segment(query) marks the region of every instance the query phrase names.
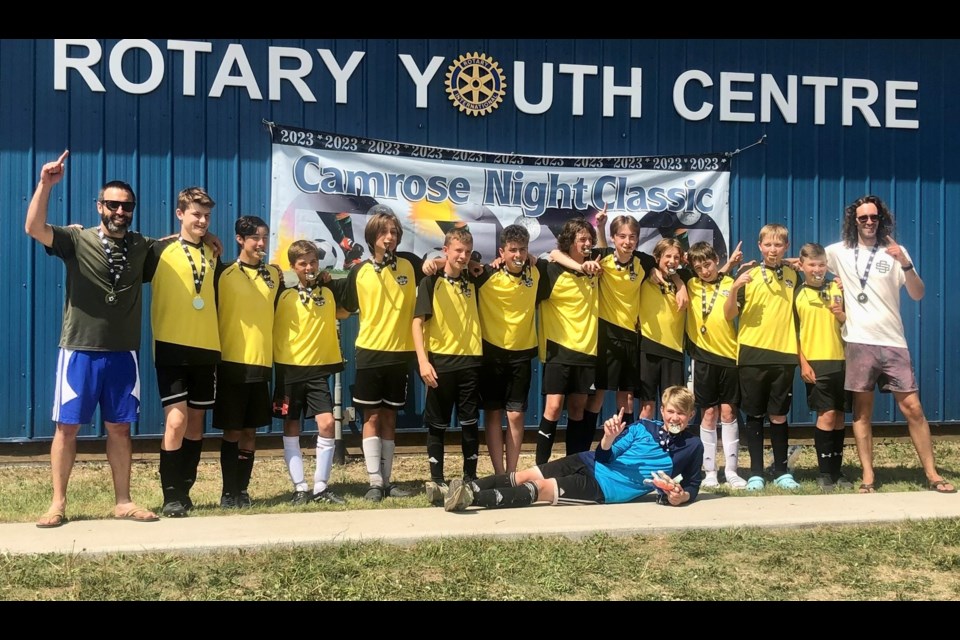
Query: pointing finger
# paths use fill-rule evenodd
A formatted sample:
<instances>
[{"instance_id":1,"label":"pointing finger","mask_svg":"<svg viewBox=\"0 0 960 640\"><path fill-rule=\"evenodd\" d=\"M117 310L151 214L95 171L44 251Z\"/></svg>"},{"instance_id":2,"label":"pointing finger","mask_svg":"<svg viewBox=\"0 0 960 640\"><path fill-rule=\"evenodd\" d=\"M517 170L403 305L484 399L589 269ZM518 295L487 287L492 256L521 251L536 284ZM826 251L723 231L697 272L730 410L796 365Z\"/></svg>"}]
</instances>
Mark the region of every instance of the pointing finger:
<instances>
[{"instance_id":1,"label":"pointing finger","mask_svg":"<svg viewBox=\"0 0 960 640\"><path fill-rule=\"evenodd\" d=\"M59 163L63 163L65 159L69 156L69 150L65 150L58 159L57 161L58 165Z\"/></svg>"}]
</instances>

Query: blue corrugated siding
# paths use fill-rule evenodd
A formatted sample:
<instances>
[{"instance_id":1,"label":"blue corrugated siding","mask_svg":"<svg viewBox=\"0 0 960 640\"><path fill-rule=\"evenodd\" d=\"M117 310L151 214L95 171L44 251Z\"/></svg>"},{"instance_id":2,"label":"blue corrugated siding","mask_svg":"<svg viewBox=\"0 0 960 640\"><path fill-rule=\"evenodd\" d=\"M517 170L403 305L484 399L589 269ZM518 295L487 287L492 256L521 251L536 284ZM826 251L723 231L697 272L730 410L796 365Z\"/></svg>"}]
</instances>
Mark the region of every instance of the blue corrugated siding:
<instances>
[{"instance_id":1,"label":"blue corrugated siding","mask_svg":"<svg viewBox=\"0 0 960 640\"><path fill-rule=\"evenodd\" d=\"M116 41L101 39L105 57L95 68L107 91L92 93L76 72L68 73L69 91L53 91L53 41L0 39L0 190L8 263L22 266L2 274L0 348L6 356L0 367L0 440L49 439L54 369L62 306L63 268L22 232L23 216L42 164L70 148L68 173L50 203L50 222L95 224L95 189L107 179L126 179L137 188L140 204L136 217L140 232L158 237L175 231L176 192L189 185L203 184L217 200L213 228L232 253L233 221L241 213L270 217L270 142L262 121L436 146L542 155L664 155L743 150L766 134L766 141L734 157L730 198L732 240L743 239L748 258L755 257L755 237L762 224L780 221L789 227L795 251L805 241L835 242L844 205L866 192L875 192L891 204L899 219L897 238L913 253L928 290L920 304L904 296L903 315L927 414L933 422L960 422L960 398L946 374L946 364L960 357L958 291L945 285L947 217L960 203L960 169L946 151L960 147L960 95L954 70L960 66L960 41L954 40L428 40L212 40L213 53L197 56L196 97L183 97L182 53L166 51L165 41L154 41L164 53L166 75L160 87L148 94L136 97L117 90L109 78L106 60ZM884 80L917 80L920 130L869 128L855 112L853 127L840 125L839 87L829 90L824 126L813 125L810 88L801 86L798 124L785 124L774 106L772 122L735 123L718 120L720 72L753 72L754 101L736 107L759 114L759 75L770 73L782 89L789 74L871 79L881 87L877 115L883 121ZM471 117L452 107L441 82L447 68L460 54L483 52L498 61L509 82L505 102L489 116ZM626 98L618 98L615 117L602 118L599 75L587 78L582 116L571 116L573 93L569 77L556 74L559 64L614 66L618 85L629 82L629 67L643 68L643 114L638 120L628 117ZM270 46L300 48L311 54L314 68L307 82L317 101L306 104L288 82L281 85L281 101L268 100L267 55ZM220 99L206 97L230 43L241 43L264 97L251 101L245 90L228 86ZM714 102L715 115L698 122L683 120L672 107L673 78L689 69L702 69L715 81L712 88L689 87L689 94ZM163 432L150 346L149 313L144 313L141 357L143 418L135 432L150 436ZM514 60L526 61L526 97L536 103L542 93L541 62L554 63L553 107L541 116L521 113L513 106ZM354 50L366 54L348 87L348 104L335 103L335 86L316 50L329 48L342 66ZM445 61L428 90L429 109L414 109L416 90L396 56L408 53L422 70L435 55ZM150 61L140 52L123 57L126 77L143 81ZM423 393L418 381L401 426L418 427ZM903 421L891 397L877 400L876 421ZM810 424L798 376L791 424ZM539 383L533 384L528 424L539 421ZM353 319L343 322L343 343L352 345L357 331ZM343 376L346 399L355 370L349 365ZM99 437L99 426L81 433ZM150 287L143 298L149 310Z\"/></svg>"}]
</instances>

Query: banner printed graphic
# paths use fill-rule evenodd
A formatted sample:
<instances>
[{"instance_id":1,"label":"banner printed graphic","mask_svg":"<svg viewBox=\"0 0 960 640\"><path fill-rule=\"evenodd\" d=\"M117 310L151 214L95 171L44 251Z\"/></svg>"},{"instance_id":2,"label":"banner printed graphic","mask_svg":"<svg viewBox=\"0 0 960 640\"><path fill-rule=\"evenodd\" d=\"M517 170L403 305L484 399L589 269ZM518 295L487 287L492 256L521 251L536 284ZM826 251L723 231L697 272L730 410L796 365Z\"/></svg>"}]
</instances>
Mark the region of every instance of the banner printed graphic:
<instances>
[{"instance_id":1,"label":"banner printed graphic","mask_svg":"<svg viewBox=\"0 0 960 640\"><path fill-rule=\"evenodd\" d=\"M649 253L662 237L678 237L686 247L702 240L713 244L723 264L728 256L730 155L603 157L551 157L466 151L364 138L272 124L271 261L289 272L286 248L297 239L312 239L321 251L321 266L339 278L353 265L371 257L363 235L369 208L379 203L389 206L400 219L404 234L398 249L426 257L442 255L444 235L452 227L467 226L474 237L474 250L485 264L497 257L498 235L507 224L523 224L530 232L530 254L541 257L556 248L556 238L565 221L581 214L594 225L596 213L607 203L608 222L623 213L640 220L639 250Z\"/></svg>"}]
</instances>

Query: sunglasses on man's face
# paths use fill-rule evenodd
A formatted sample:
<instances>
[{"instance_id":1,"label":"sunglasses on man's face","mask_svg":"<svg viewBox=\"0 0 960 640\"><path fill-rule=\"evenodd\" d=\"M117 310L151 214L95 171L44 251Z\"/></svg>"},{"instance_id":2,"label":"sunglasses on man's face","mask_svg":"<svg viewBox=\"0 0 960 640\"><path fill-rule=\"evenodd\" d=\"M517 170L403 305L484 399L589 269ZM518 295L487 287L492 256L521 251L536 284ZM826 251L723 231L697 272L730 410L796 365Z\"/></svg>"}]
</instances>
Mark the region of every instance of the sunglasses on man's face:
<instances>
[{"instance_id":1,"label":"sunglasses on man's face","mask_svg":"<svg viewBox=\"0 0 960 640\"><path fill-rule=\"evenodd\" d=\"M114 213L122 206L124 211L128 213L132 213L136 206L136 202L126 201L106 200L102 200L99 202L112 213Z\"/></svg>"},{"instance_id":2,"label":"sunglasses on man's face","mask_svg":"<svg viewBox=\"0 0 960 640\"><path fill-rule=\"evenodd\" d=\"M860 223L863 224L870 222L877 222L879 219L879 215L873 214L869 214L867 215L859 216L855 219Z\"/></svg>"}]
</instances>

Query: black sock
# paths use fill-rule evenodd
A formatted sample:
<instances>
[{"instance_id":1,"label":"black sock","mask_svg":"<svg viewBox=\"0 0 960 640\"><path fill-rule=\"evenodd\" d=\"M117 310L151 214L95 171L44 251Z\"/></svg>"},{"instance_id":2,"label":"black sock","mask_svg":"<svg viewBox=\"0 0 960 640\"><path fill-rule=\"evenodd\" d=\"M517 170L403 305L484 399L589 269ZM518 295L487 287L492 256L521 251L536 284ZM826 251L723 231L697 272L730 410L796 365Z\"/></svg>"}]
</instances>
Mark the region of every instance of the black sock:
<instances>
[{"instance_id":1,"label":"black sock","mask_svg":"<svg viewBox=\"0 0 960 640\"><path fill-rule=\"evenodd\" d=\"M536 465L540 465L549 461L553 447L558 421L541 418L536 440L536 450L535 461Z\"/></svg>"},{"instance_id":2,"label":"black sock","mask_svg":"<svg viewBox=\"0 0 960 640\"><path fill-rule=\"evenodd\" d=\"M579 420L568 419L565 441L566 447L566 456L590 450L594 436L595 427L586 422L586 417Z\"/></svg>"},{"instance_id":3,"label":"black sock","mask_svg":"<svg viewBox=\"0 0 960 640\"><path fill-rule=\"evenodd\" d=\"M182 491L187 498L191 489L195 483L199 464L202 454L203 440L191 440L183 438L181 450L184 456L182 460Z\"/></svg>"},{"instance_id":4,"label":"black sock","mask_svg":"<svg viewBox=\"0 0 960 640\"><path fill-rule=\"evenodd\" d=\"M220 459L222 482L222 495L230 495L235 496L239 493L238 482L238 464L239 446L237 442L232 442L225 440L221 440Z\"/></svg>"},{"instance_id":5,"label":"black sock","mask_svg":"<svg viewBox=\"0 0 960 640\"><path fill-rule=\"evenodd\" d=\"M183 456L183 448L171 451L160 450L159 472L162 489L164 505L170 502L183 500L182 490L181 469L181 460Z\"/></svg>"},{"instance_id":6,"label":"black sock","mask_svg":"<svg viewBox=\"0 0 960 640\"><path fill-rule=\"evenodd\" d=\"M770 437L774 460L773 473L775 478L788 473L787 463L788 441L788 425L786 421L782 423L770 423L771 433Z\"/></svg>"},{"instance_id":7,"label":"black sock","mask_svg":"<svg viewBox=\"0 0 960 640\"><path fill-rule=\"evenodd\" d=\"M431 480L437 483L441 483L445 482L444 475L444 438L445 430L430 426L429 425L427 439L427 449Z\"/></svg>"},{"instance_id":8,"label":"black sock","mask_svg":"<svg viewBox=\"0 0 960 640\"><path fill-rule=\"evenodd\" d=\"M513 487L512 480L513 473L509 474L492 475L474 480L472 484L475 486L478 491L486 490L501 487Z\"/></svg>"},{"instance_id":9,"label":"black sock","mask_svg":"<svg viewBox=\"0 0 960 640\"><path fill-rule=\"evenodd\" d=\"M585 410L583 417L583 447L582 451L586 451L591 449L596 436L599 414Z\"/></svg>"},{"instance_id":10,"label":"black sock","mask_svg":"<svg viewBox=\"0 0 960 640\"><path fill-rule=\"evenodd\" d=\"M504 508L528 506L537 500L538 492L535 482L527 482L518 487L508 487L484 490L476 493L472 504L489 508Z\"/></svg>"},{"instance_id":11,"label":"black sock","mask_svg":"<svg viewBox=\"0 0 960 640\"><path fill-rule=\"evenodd\" d=\"M248 490L249 484L252 474L255 457L255 451L250 450L240 449L238 451L237 486L238 490L242 492Z\"/></svg>"},{"instance_id":12,"label":"black sock","mask_svg":"<svg viewBox=\"0 0 960 640\"><path fill-rule=\"evenodd\" d=\"M747 416L744 426L744 430L746 435L747 445L751 461L750 472L752 476L758 476L762 477L764 468L763 459L763 435L762 430L763 416Z\"/></svg>"},{"instance_id":13,"label":"black sock","mask_svg":"<svg viewBox=\"0 0 960 640\"><path fill-rule=\"evenodd\" d=\"M825 431L815 427L814 432L814 443L817 457L818 469L819 473L832 475L833 460L834 456L832 431Z\"/></svg>"},{"instance_id":14,"label":"black sock","mask_svg":"<svg viewBox=\"0 0 960 640\"><path fill-rule=\"evenodd\" d=\"M463 477L467 480L475 480L477 476L477 467L479 456L479 443L478 426L476 422L471 425L461 425L461 448L463 456Z\"/></svg>"},{"instance_id":15,"label":"black sock","mask_svg":"<svg viewBox=\"0 0 960 640\"><path fill-rule=\"evenodd\" d=\"M845 429L838 429L831 432L832 439L833 457L831 460L832 469L830 470L831 476L835 481L842 473L843 454L845 438Z\"/></svg>"}]
</instances>

